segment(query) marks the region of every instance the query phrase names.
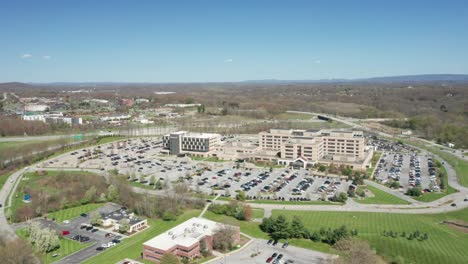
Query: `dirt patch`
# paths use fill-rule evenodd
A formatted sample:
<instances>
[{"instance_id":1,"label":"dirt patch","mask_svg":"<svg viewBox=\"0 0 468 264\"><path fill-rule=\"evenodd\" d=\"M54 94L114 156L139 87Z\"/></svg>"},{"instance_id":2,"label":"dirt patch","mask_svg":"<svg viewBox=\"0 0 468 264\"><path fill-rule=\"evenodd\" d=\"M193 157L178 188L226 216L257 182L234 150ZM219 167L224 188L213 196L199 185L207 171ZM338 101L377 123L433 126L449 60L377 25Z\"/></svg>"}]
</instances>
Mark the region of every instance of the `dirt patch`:
<instances>
[{"instance_id":1,"label":"dirt patch","mask_svg":"<svg viewBox=\"0 0 468 264\"><path fill-rule=\"evenodd\" d=\"M449 226L450 228L455 229L464 233L467 233L468 235L468 222L466 222L458 220L451 220L449 221L443 221L443 224L445 224Z\"/></svg>"}]
</instances>

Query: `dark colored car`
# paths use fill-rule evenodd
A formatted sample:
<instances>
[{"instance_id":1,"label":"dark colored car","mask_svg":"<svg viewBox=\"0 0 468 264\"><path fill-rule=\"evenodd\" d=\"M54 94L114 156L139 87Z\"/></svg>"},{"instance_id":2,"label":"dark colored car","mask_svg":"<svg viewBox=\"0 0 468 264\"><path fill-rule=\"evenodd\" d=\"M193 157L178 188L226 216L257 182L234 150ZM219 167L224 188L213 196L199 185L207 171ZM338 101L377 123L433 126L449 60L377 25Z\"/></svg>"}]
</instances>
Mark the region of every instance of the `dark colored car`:
<instances>
[{"instance_id":1,"label":"dark colored car","mask_svg":"<svg viewBox=\"0 0 468 264\"><path fill-rule=\"evenodd\" d=\"M83 213L79 215L82 217L87 217L89 215L85 213Z\"/></svg>"},{"instance_id":2,"label":"dark colored car","mask_svg":"<svg viewBox=\"0 0 468 264\"><path fill-rule=\"evenodd\" d=\"M278 244L278 240L275 240L272 245L275 246Z\"/></svg>"},{"instance_id":3,"label":"dark colored car","mask_svg":"<svg viewBox=\"0 0 468 264\"><path fill-rule=\"evenodd\" d=\"M118 239L113 239L112 242L117 244L118 243L122 242Z\"/></svg>"},{"instance_id":4,"label":"dark colored car","mask_svg":"<svg viewBox=\"0 0 468 264\"><path fill-rule=\"evenodd\" d=\"M89 226L85 228L87 229L85 230L89 231L93 230L93 227L91 226Z\"/></svg>"},{"instance_id":5,"label":"dark colored car","mask_svg":"<svg viewBox=\"0 0 468 264\"><path fill-rule=\"evenodd\" d=\"M98 251L102 251L106 248L101 247L97 247L96 250Z\"/></svg>"},{"instance_id":6,"label":"dark colored car","mask_svg":"<svg viewBox=\"0 0 468 264\"><path fill-rule=\"evenodd\" d=\"M272 240L268 240L267 244L270 245L272 242Z\"/></svg>"},{"instance_id":7,"label":"dark colored car","mask_svg":"<svg viewBox=\"0 0 468 264\"><path fill-rule=\"evenodd\" d=\"M282 259L283 255L284 254L279 254L277 258L278 260Z\"/></svg>"},{"instance_id":8,"label":"dark colored car","mask_svg":"<svg viewBox=\"0 0 468 264\"><path fill-rule=\"evenodd\" d=\"M271 257L274 258L276 258L278 255L278 253L273 253Z\"/></svg>"},{"instance_id":9,"label":"dark colored car","mask_svg":"<svg viewBox=\"0 0 468 264\"><path fill-rule=\"evenodd\" d=\"M283 249L287 248L289 244L288 242L285 242L282 246Z\"/></svg>"},{"instance_id":10,"label":"dark colored car","mask_svg":"<svg viewBox=\"0 0 468 264\"><path fill-rule=\"evenodd\" d=\"M90 231L94 233L98 231L99 230L95 228Z\"/></svg>"}]
</instances>

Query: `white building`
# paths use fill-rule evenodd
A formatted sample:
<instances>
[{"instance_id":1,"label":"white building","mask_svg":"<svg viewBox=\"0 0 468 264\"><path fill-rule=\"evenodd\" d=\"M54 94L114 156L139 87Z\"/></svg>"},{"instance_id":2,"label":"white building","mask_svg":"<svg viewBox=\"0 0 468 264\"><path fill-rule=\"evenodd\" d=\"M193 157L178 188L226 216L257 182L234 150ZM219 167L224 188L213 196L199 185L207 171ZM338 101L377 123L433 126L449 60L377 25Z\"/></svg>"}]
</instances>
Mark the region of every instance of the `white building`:
<instances>
[{"instance_id":1,"label":"white building","mask_svg":"<svg viewBox=\"0 0 468 264\"><path fill-rule=\"evenodd\" d=\"M46 122L45 120L45 116L42 114L27 114L22 116L22 119L26 121L37 121Z\"/></svg>"},{"instance_id":2,"label":"white building","mask_svg":"<svg viewBox=\"0 0 468 264\"><path fill-rule=\"evenodd\" d=\"M127 120L131 118L131 116L129 115L114 115L112 116L105 116L100 118L101 121L116 121Z\"/></svg>"},{"instance_id":3,"label":"white building","mask_svg":"<svg viewBox=\"0 0 468 264\"><path fill-rule=\"evenodd\" d=\"M48 110L49 108L49 106L48 105L38 104L26 104L24 107L24 111L27 112L44 112Z\"/></svg>"},{"instance_id":4,"label":"white building","mask_svg":"<svg viewBox=\"0 0 468 264\"><path fill-rule=\"evenodd\" d=\"M168 150L170 154L175 154L175 155L183 153L200 152L209 152L215 149L215 147L220 145L221 141L221 135L212 133L190 133L186 131L179 131L163 136L163 147Z\"/></svg>"}]
</instances>

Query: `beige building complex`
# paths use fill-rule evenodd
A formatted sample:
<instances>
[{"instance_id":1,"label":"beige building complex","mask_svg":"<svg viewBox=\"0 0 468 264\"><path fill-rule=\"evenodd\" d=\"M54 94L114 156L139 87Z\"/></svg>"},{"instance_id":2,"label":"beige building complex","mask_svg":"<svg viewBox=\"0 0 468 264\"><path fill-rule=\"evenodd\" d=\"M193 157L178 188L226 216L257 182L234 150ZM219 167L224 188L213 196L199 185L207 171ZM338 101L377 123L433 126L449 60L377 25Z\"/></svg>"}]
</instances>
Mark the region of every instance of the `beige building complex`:
<instances>
[{"instance_id":1,"label":"beige building complex","mask_svg":"<svg viewBox=\"0 0 468 264\"><path fill-rule=\"evenodd\" d=\"M307 167L317 163L343 165L348 166L354 169L363 170L369 167L373 152L372 148L366 146L366 140L362 131L338 130L304 130L282 129L273 129L259 133L255 140L224 140L220 134L190 133L183 131L173 133L163 137L163 144L166 152L173 154L183 153L208 157L215 156L221 159L232 160L240 159L267 162L275 162L281 165Z\"/></svg>"},{"instance_id":2,"label":"beige building complex","mask_svg":"<svg viewBox=\"0 0 468 264\"><path fill-rule=\"evenodd\" d=\"M362 131L348 131L316 130L296 130L272 129L267 132L261 132L259 144L262 149L268 150L277 151L279 157L278 164L285 165L301 165L306 167L315 163L321 163L343 165L350 166L356 169L366 169L372 156L372 149L366 147L365 140Z\"/></svg>"}]
</instances>

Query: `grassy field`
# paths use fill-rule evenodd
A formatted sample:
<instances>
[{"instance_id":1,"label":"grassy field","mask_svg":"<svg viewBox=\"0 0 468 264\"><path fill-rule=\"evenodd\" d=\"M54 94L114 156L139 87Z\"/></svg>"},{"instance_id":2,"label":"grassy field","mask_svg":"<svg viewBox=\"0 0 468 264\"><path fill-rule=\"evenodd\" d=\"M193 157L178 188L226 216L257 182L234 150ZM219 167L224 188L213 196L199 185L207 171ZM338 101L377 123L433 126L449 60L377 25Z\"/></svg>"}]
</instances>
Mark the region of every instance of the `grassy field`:
<instances>
[{"instance_id":1,"label":"grassy field","mask_svg":"<svg viewBox=\"0 0 468 264\"><path fill-rule=\"evenodd\" d=\"M13 195L11 206L11 210L14 215L21 206L25 204L23 201L24 195L27 194L19 190L24 186L28 186L34 189L43 189L51 193L56 193L61 191L45 186L39 186L37 183L41 178L46 177L54 177L60 174L60 171L48 171L47 175L41 176L35 172L24 173L23 180L19 181L18 187ZM85 175L93 174L88 172L74 171L67 171L67 176L72 174L77 175ZM34 197L30 198L34 200Z\"/></svg>"},{"instance_id":2,"label":"grassy field","mask_svg":"<svg viewBox=\"0 0 468 264\"><path fill-rule=\"evenodd\" d=\"M98 264L105 263L116 263L125 258L129 258L147 263L153 263L146 261L140 260L140 254L142 251L142 243L193 217L195 217L201 212L198 210L191 210L186 212L175 221L165 221L153 219L148 219L148 223L150 226L147 230L126 239L120 244L104 251L98 255L84 262L89 264L94 263Z\"/></svg>"},{"instance_id":3,"label":"grassy field","mask_svg":"<svg viewBox=\"0 0 468 264\"><path fill-rule=\"evenodd\" d=\"M62 222L65 220L70 220L79 216L83 213L88 213L104 205L105 204L85 204L87 205L82 205L77 207L69 208L51 213L48 214L48 218L55 218L57 222Z\"/></svg>"},{"instance_id":4,"label":"grassy field","mask_svg":"<svg viewBox=\"0 0 468 264\"><path fill-rule=\"evenodd\" d=\"M361 238L369 241L372 247L376 249L378 254L390 259L400 256L404 258L406 263L465 263L468 258L468 234L460 232L440 223L442 220L457 219L468 221L468 209L446 214L430 215L395 214L387 213L369 213L347 212L316 212L294 211L284 211L274 210L272 215L277 216L281 214L291 218L295 215L300 217L308 229L313 230L317 230L322 227L328 228L329 227L333 228L345 225L349 228L354 228L358 230L360 239ZM411 240L401 237L394 238L381 236L384 230L389 231L404 232L408 233L418 230L422 233L427 233L430 238L425 241ZM320 250L329 246L323 244L316 248L314 247L319 245L309 244L307 240L303 240L306 246Z\"/></svg>"},{"instance_id":5,"label":"grassy field","mask_svg":"<svg viewBox=\"0 0 468 264\"><path fill-rule=\"evenodd\" d=\"M374 197L366 197L361 199L357 198L354 199L356 202L364 204L408 204L410 203L398 197L372 186L368 185L367 188L369 190L374 194Z\"/></svg>"},{"instance_id":6,"label":"grassy field","mask_svg":"<svg viewBox=\"0 0 468 264\"><path fill-rule=\"evenodd\" d=\"M263 218L264 216L264 209L257 208L253 208L252 213L253 211L252 218Z\"/></svg>"},{"instance_id":7,"label":"grassy field","mask_svg":"<svg viewBox=\"0 0 468 264\"><path fill-rule=\"evenodd\" d=\"M207 211L204 215L203 217L213 221L229 224L235 225L240 227L242 232L253 237L259 238L268 239L268 235L267 234L262 232L259 228L259 223L257 222L241 221L229 216L218 214L216 214L210 211Z\"/></svg>"},{"instance_id":8,"label":"grassy field","mask_svg":"<svg viewBox=\"0 0 468 264\"><path fill-rule=\"evenodd\" d=\"M42 257L42 262L47 264L48 263L52 263L57 261L73 253L78 251L91 245L92 244L86 244L71 240L70 239L60 238L59 242L61 246L57 249L46 254ZM20 229L16 231L16 232L18 236L27 239L26 229ZM55 257L52 256L55 254L59 254L59 256Z\"/></svg>"}]
</instances>

